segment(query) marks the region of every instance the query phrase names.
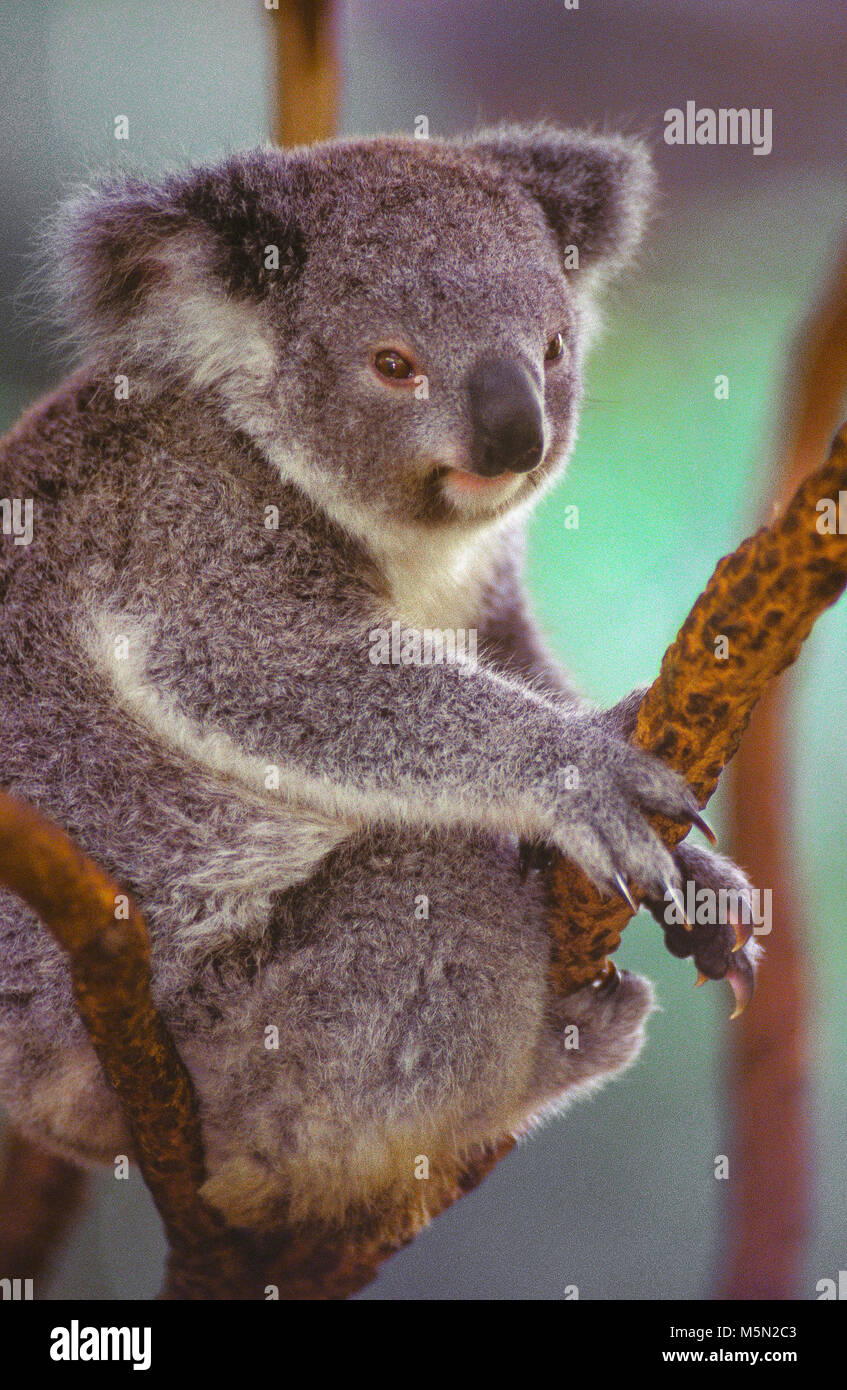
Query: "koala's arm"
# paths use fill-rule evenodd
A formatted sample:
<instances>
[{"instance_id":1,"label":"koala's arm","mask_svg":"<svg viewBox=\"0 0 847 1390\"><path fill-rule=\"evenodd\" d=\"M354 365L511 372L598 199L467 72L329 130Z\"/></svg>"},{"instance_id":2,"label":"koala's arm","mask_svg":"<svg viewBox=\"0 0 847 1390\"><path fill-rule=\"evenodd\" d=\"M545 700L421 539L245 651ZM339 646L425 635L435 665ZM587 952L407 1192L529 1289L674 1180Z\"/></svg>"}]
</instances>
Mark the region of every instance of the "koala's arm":
<instances>
[{"instance_id":1,"label":"koala's arm","mask_svg":"<svg viewBox=\"0 0 847 1390\"><path fill-rule=\"evenodd\" d=\"M483 665L406 666L371 663L366 632L341 634L337 629L330 640L305 648L293 636L283 648L255 656L248 702L225 691L228 649L216 661L214 639L204 653L204 679L220 677L217 695L205 699L176 665L164 676L184 713L207 732L216 707L214 738L223 732L260 767L272 762L278 766L281 792L294 804L355 824L457 825L545 839L579 862L598 884L609 885L618 874L662 892L675 875L673 861L644 818L653 809L682 820L698 809L692 794L674 772L618 739L597 713L558 705ZM160 721L159 736L168 728L167 717Z\"/></svg>"}]
</instances>

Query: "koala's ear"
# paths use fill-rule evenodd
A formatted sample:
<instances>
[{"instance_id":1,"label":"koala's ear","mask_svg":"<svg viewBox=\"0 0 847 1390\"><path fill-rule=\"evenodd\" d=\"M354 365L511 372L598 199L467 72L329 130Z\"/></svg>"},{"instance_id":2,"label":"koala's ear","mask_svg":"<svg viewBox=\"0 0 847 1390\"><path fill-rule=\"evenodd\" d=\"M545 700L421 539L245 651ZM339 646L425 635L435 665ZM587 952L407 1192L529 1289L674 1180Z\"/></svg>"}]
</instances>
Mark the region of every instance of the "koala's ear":
<instances>
[{"instance_id":1,"label":"koala's ear","mask_svg":"<svg viewBox=\"0 0 847 1390\"><path fill-rule=\"evenodd\" d=\"M188 226L188 216L174 207L163 190L134 178L108 180L83 190L63 206L47 233L47 248L55 249L54 284L67 324L92 344L107 337L138 316L166 279L169 253Z\"/></svg>"},{"instance_id":2,"label":"koala's ear","mask_svg":"<svg viewBox=\"0 0 847 1390\"><path fill-rule=\"evenodd\" d=\"M655 181L647 147L639 140L620 136L603 137L541 124L530 127L504 125L466 138L467 146L475 153L493 160L539 204L557 239L563 256L570 247L578 248L580 269L615 269L628 259L639 240Z\"/></svg>"},{"instance_id":3,"label":"koala's ear","mask_svg":"<svg viewBox=\"0 0 847 1390\"><path fill-rule=\"evenodd\" d=\"M122 176L88 188L67 203L48 232L48 244L56 269L54 283L66 322L90 353L145 366L177 368L205 386L233 366L234 355L248 356L260 337L269 342L260 306L272 291L289 292L304 258L302 239L290 214L283 174L284 157L270 151L237 158L221 166L168 177L159 184Z\"/></svg>"}]
</instances>

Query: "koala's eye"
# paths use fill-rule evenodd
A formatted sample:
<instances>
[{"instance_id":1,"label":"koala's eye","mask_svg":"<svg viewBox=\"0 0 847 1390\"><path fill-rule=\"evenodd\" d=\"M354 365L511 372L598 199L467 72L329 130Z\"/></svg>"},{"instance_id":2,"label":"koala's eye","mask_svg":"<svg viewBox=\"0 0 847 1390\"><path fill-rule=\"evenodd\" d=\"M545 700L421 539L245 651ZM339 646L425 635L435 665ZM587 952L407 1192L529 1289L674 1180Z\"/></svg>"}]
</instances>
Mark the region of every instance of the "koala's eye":
<instances>
[{"instance_id":1,"label":"koala's eye","mask_svg":"<svg viewBox=\"0 0 847 1390\"><path fill-rule=\"evenodd\" d=\"M406 381L414 377L414 370L411 364L404 356L394 349L384 349L377 352L374 358L374 366L381 375L392 381Z\"/></svg>"},{"instance_id":2,"label":"koala's eye","mask_svg":"<svg viewBox=\"0 0 847 1390\"><path fill-rule=\"evenodd\" d=\"M545 362L549 363L559 360L564 356L566 349L565 341L561 332L557 332L549 341L545 354Z\"/></svg>"}]
</instances>

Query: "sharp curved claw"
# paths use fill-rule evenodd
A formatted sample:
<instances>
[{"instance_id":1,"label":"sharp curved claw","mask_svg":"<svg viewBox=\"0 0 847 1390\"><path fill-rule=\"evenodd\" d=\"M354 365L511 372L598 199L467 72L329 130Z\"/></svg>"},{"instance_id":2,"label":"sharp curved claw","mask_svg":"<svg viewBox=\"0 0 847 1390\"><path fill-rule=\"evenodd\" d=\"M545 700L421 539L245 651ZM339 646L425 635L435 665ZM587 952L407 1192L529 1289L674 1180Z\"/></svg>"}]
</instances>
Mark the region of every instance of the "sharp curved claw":
<instances>
[{"instance_id":1,"label":"sharp curved claw","mask_svg":"<svg viewBox=\"0 0 847 1390\"><path fill-rule=\"evenodd\" d=\"M729 922L733 929L735 934L735 945L731 948L734 955L744 947L753 935L754 927L752 920L746 923L730 915Z\"/></svg>"},{"instance_id":2,"label":"sharp curved claw","mask_svg":"<svg viewBox=\"0 0 847 1390\"><path fill-rule=\"evenodd\" d=\"M697 978L695 982L695 987L700 987L709 982L709 977L704 974L702 970L698 970Z\"/></svg>"},{"instance_id":3,"label":"sharp curved claw","mask_svg":"<svg viewBox=\"0 0 847 1390\"><path fill-rule=\"evenodd\" d=\"M638 912L638 906L632 895L624 878L619 872L614 875L616 883L622 896L631 908L633 913Z\"/></svg>"},{"instance_id":4,"label":"sharp curved claw","mask_svg":"<svg viewBox=\"0 0 847 1390\"><path fill-rule=\"evenodd\" d=\"M755 980L753 969L746 956L736 956L725 976L732 988L735 999L735 1007L731 1016L732 1021L743 1013L753 996Z\"/></svg>"}]
</instances>

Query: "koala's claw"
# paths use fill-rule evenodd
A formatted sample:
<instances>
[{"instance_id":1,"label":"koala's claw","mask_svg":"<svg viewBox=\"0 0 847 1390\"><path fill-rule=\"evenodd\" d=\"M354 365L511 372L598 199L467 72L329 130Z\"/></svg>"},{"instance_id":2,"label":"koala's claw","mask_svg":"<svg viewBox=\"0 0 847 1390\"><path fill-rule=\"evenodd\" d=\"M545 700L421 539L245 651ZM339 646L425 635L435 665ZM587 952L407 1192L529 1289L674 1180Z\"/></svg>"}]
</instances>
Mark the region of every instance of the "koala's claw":
<instances>
[{"instance_id":1,"label":"koala's claw","mask_svg":"<svg viewBox=\"0 0 847 1390\"><path fill-rule=\"evenodd\" d=\"M679 914L682 920L682 924L687 931L693 931L693 925L686 916L684 899L678 889L669 882L665 886L665 898L670 897L676 907Z\"/></svg>"},{"instance_id":2,"label":"koala's claw","mask_svg":"<svg viewBox=\"0 0 847 1390\"><path fill-rule=\"evenodd\" d=\"M645 685L632 691L614 706L599 713L598 721L604 728L629 744L636 728L639 709L650 687ZM717 846L717 836L699 812L699 804L690 789L686 787L687 796L686 800L685 817L693 823L713 846Z\"/></svg>"},{"instance_id":3,"label":"koala's claw","mask_svg":"<svg viewBox=\"0 0 847 1390\"><path fill-rule=\"evenodd\" d=\"M739 954L728 971L725 978L729 981L735 997L735 1007L730 1017L732 1021L743 1013L753 996L755 985L755 972L753 962L744 954Z\"/></svg>"},{"instance_id":4,"label":"koala's claw","mask_svg":"<svg viewBox=\"0 0 847 1390\"><path fill-rule=\"evenodd\" d=\"M724 979L731 985L735 999L735 1006L730 1018L737 1019L749 1003L754 993L756 964L760 949L755 942L750 942L739 948L735 940L735 929L726 922L705 925L695 924L690 930L679 925L665 926L665 944L672 954L681 958L691 956L697 968L696 988L713 980Z\"/></svg>"},{"instance_id":5,"label":"koala's claw","mask_svg":"<svg viewBox=\"0 0 847 1390\"><path fill-rule=\"evenodd\" d=\"M717 846L718 841L715 833L699 813L695 812L691 816L692 823L698 828L705 837L713 846Z\"/></svg>"},{"instance_id":6,"label":"koala's claw","mask_svg":"<svg viewBox=\"0 0 847 1390\"><path fill-rule=\"evenodd\" d=\"M557 785L552 797L551 838L564 856L576 862L602 893L630 893L637 898L646 893L661 898L668 883L676 885L678 877L674 859L650 823L655 812L676 822L689 823L699 811L699 803L684 779L667 765L621 738L608 712L581 717L572 725L573 759L580 777L576 784ZM627 886L627 892L621 889L621 878Z\"/></svg>"},{"instance_id":7,"label":"koala's claw","mask_svg":"<svg viewBox=\"0 0 847 1390\"><path fill-rule=\"evenodd\" d=\"M752 919L745 923L743 920L731 915L729 919L735 933L735 943L732 949L733 954L737 953L743 949L751 939L754 930Z\"/></svg>"},{"instance_id":8,"label":"koala's claw","mask_svg":"<svg viewBox=\"0 0 847 1390\"><path fill-rule=\"evenodd\" d=\"M721 904L720 893L735 895L738 903L747 905L737 912L729 898L726 913L710 912L707 921L687 924L677 896L668 889L663 900L645 898L645 905L664 929L666 947L678 958L692 958L698 970L696 987L709 980L726 979L733 990L735 1005L731 1018L738 1018L753 996L756 967L761 948L751 938L753 934L751 887L745 875L729 859L684 843L676 851L675 858L684 881L694 883L696 897L704 889L711 892L714 906ZM667 915L672 902L681 920L668 922Z\"/></svg>"},{"instance_id":9,"label":"koala's claw","mask_svg":"<svg viewBox=\"0 0 847 1390\"><path fill-rule=\"evenodd\" d=\"M620 873L615 873L614 878L622 897L626 900L634 914L638 909L638 905L633 897L625 880Z\"/></svg>"}]
</instances>

